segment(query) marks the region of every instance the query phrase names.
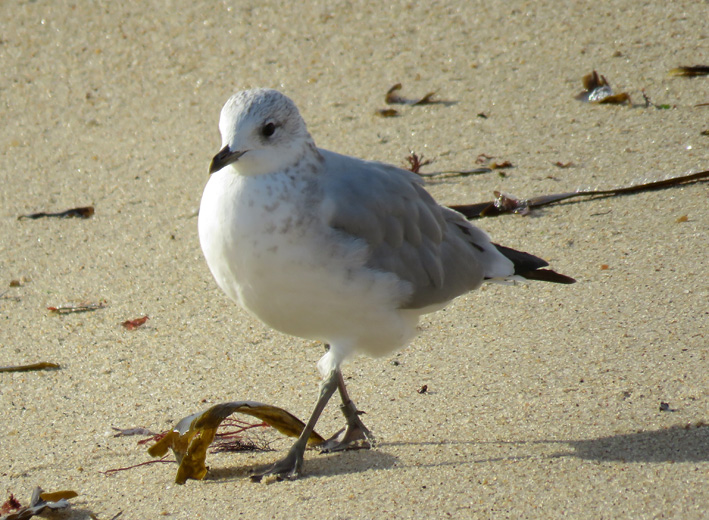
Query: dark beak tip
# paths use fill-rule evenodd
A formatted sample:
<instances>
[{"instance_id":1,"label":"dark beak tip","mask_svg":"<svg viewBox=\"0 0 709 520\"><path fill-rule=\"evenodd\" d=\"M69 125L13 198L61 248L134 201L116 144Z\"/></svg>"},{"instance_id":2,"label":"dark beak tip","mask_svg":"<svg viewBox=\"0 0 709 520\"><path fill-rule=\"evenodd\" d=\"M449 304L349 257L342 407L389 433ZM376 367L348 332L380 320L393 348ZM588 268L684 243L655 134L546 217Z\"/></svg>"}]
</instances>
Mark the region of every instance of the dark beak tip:
<instances>
[{"instance_id":1,"label":"dark beak tip","mask_svg":"<svg viewBox=\"0 0 709 520\"><path fill-rule=\"evenodd\" d=\"M213 158L209 167L209 173L210 175L220 170L224 167L237 161L245 152L237 151L231 151L228 145L225 145Z\"/></svg>"},{"instance_id":2,"label":"dark beak tip","mask_svg":"<svg viewBox=\"0 0 709 520\"><path fill-rule=\"evenodd\" d=\"M209 166L209 168L208 172L210 175L222 168L217 164L218 163L214 160L217 158L213 158Z\"/></svg>"}]
</instances>

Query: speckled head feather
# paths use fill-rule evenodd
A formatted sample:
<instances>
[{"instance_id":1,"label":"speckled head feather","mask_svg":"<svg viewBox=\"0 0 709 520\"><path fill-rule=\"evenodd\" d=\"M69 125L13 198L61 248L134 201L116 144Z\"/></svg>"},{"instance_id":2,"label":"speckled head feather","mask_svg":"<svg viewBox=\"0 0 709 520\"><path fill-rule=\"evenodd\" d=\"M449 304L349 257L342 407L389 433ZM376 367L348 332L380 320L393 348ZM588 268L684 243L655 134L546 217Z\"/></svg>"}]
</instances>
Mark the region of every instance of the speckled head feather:
<instances>
[{"instance_id":1,"label":"speckled head feather","mask_svg":"<svg viewBox=\"0 0 709 520\"><path fill-rule=\"evenodd\" d=\"M230 164L241 175L259 175L278 171L297 162L304 149L314 149L313 141L295 104L286 96L275 90L269 89L255 89L239 92L230 97L222 109L220 117L219 127L222 137L222 161L216 165L214 172Z\"/></svg>"}]
</instances>

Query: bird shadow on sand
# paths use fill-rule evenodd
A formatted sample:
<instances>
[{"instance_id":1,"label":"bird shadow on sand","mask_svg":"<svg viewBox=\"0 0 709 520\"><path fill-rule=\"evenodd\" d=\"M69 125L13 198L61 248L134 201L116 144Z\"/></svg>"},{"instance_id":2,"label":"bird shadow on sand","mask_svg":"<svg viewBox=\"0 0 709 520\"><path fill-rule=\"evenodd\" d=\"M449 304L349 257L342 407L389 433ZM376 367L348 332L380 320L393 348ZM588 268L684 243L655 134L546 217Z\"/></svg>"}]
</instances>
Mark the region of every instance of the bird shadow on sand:
<instances>
[{"instance_id":1,"label":"bird shadow on sand","mask_svg":"<svg viewBox=\"0 0 709 520\"><path fill-rule=\"evenodd\" d=\"M571 447L572 451L565 451L552 455L552 457L575 457L588 460L655 463L662 462L705 462L709 460L709 425L701 423L697 425L678 425L663 429L610 436L595 439L572 441L562 441Z\"/></svg>"},{"instance_id":2,"label":"bird shadow on sand","mask_svg":"<svg viewBox=\"0 0 709 520\"><path fill-rule=\"evenodd\" d=\"M663 429L616 435L580 440L535 440L478 442L474 441L448 441L380 443L376 449L347 451L329 454L311 456L306 459L303 478L321 477L362 473L371 470L405 468L408 464L402 463L398 457L386 451L387 447L440 446L464 445L477 446L483 451L486 444L498 447L514 448L515 453L482 458L457 457L453 460L438 459L435 463L417 463L416 467L432 467L453 466L523 460L540 458L536 445L556 446L565 445L564 449L540 457L549 459L562 458L576 458L601 462L652 463L704 462L709 461L709 424L699 423L691 426L678 425ZM247 478L256 470L264 468L264 463L234 467L211 468L205 482L217 483ZM280 456L274 452L273 463Z\"/></svg>"},{"instance_id":3,"label":"bird shadow on sand","mask_svg":"<svg viewBox=\"0 0 709 520\"><path fill-rule=\"evenodd\" d=\"M319 455L307 456L304 465L304 471L300 479L362 473L371 470L392 468L397 464L398 458L381 449L360 449ZM270 464L277 461L285 452L274 452L272 461L266 464L262 463L235 467L211 468L204 482L211 481L217 483L234 480L242 480L249 477L257 470L262 470Z\"/></svg>"},{"instance_id":4,"label":"bird shadow on sand","mask_svg":"<svg viewBox=\"0 0 709 520\"><path fill-rule=\"evenodd\" d=\"M544 458L576 458L601 462L650 463L704 462L709 461L709 425L701 422L694 425L678 425L662 429L607 436L593 439L572 440L493 441L480 443L473 441L452 441L421 443L393 443L392 445L426 444L433 445L442 445L464 444L472 446L488 444L498 447L515 447L515 453L495 457L448 461L441 461L428 465L434 467L448 465L460 465L507 461L518 461L528 459L539 459L540 455L537 448L527 449L534 445L544 445L548 446L563 445L571 448L540 456Z\"/></svg>"}]
</instances>

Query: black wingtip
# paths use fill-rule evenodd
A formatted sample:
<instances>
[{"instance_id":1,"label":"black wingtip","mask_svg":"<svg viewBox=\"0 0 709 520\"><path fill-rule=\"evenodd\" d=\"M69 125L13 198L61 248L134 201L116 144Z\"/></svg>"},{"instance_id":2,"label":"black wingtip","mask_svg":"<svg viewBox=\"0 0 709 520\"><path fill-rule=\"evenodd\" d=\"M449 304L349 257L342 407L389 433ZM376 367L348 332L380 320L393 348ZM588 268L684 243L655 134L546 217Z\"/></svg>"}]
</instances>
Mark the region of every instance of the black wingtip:
<instances>
[{"instance_id":1,"label":"black wingtip","mask_svg":"<svg viewBox=\"0 0 709 520\"><path fill-rule=\"evenodd\" d=\"M561 274L549 269L537 269L517 274L525 279L532 280L565 284L570 284L577 283L575 279L565 275Z\"/></svg>"},{"instance_id":2,"label":"black wingtip","mask_svg":"<svg viewBox=\"0 0 709 520\"><path fill-rule=\"evenodd\" d=\"M571 284L576 282L576 280L568 276L561 274L549 269L541 269L549 265L546 261L528 253L512 249L498 244L494 244L497 249L508 259L513 262L515 269L515 274L529 280L533 280L566 284Z\"/></svg>"}]
</instances>

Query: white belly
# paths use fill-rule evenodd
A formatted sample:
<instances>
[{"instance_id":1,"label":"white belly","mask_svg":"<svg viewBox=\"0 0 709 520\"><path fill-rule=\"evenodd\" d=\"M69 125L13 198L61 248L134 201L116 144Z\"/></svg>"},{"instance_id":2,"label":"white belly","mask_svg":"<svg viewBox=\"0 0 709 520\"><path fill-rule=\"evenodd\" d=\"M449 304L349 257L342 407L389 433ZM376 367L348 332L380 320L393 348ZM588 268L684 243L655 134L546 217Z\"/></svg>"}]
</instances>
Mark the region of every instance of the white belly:
<instances>
[{"instance_id":1,"label":"white belly","mask_svg":"<svg viewBox=\"0 0 709 520\"><path fill-rule=\"evenodd\" d=\"M205 189L200 209L199 222L200 242L209 267L218 284L227 295L269 326L291 335L344 345L376 355L385 354L405 344L414 333L418 313L398 311L398 305L407 296L408 286L394 275L365 268L368 252L364 242L339 235L320 219L319 204L306 196L307 188L292 185L285 189L282 182L276 175L245 177L235 174L228 168L213 174Z\"/></svg>"}]
</instances>

